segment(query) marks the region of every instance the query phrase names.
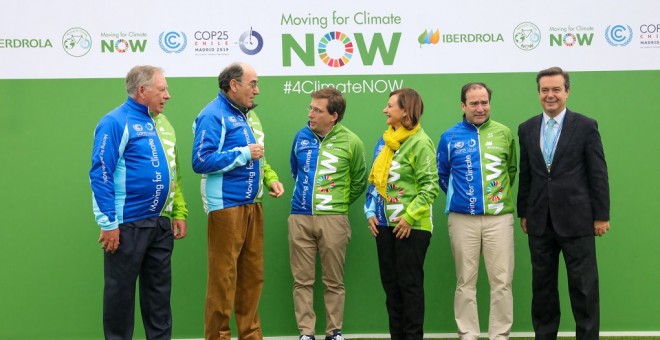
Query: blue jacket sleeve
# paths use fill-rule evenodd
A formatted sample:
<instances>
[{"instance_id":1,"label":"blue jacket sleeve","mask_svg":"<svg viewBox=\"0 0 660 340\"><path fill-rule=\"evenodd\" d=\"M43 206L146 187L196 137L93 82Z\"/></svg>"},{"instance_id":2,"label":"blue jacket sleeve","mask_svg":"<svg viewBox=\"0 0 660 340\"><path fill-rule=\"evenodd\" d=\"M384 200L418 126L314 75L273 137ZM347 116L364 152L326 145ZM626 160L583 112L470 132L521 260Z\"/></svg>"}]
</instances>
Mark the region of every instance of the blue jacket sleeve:
<instances>
[{"instance_id":1,"label":"blue jacket sleeve","mask_svg":"<svg viewBox=\"0 0 660 340\"><path fill-rule=\"evenodd\" d=\"M231 149L222 151L225 140L226 127L221 116L202 112L196 119L193 125L194 140L192 154L192 166L194 171L199 174L220 173L225 173L237 167L245 165L251 158L251 154L247 145L237 146Z\"/></svg>"},{"instance_id":2,"label":"blue jacket sleeve","mask_svg":"<svg viewBox=\"0 0 660 340\"><path fill-rule=\"evenodd\" d=\"M290 158L290 166L292 178L296 181L298 169L298 164L296 152L296 148L298 137L300 133L299 131L294 137L291 149Z\"/></svg>"},{"instance_id":3,"label":"blue jacket sleeve","mask_svg":"<svg viewBox=\"0 0 660 340\"><path fill-rule=\"evenodd\" d=\"M440 188L447 194L451 169L451 162L449 158L449 148L450 142L448 137L444 133L441 137L437 150L437 163L439 183Z\"/></svg>"},{"instance_id":4,"label":"blue jacket sleeve","mask_svg":"<svg viewBox=\"0 0 660 340\"><path fill-rule=\"evenodd\" d=\"M93 208L97 224L104 230L115 230L118 226L117 213L115 207L115 181L114 177L120 156L120 145L125 145L128 139L128 133L123 125L110 116L105 116L96 127L94 135L94 142L92 151L91 168L89 173L93 202Z\"/></svg>"},{"instance_id":5,"label":"blue jacket sleeve","mask_svg":"<svg viewBox=\"0 0 660 340\"><path fill-rule=\"evenodd\" d=\"M376 207L377 195L379 195L375 187L372 183L369 183L366 193L366 199L364 207L365 216L367 220L376 215ZM378 146L382 139L382 136L377 142L374 148L373 159L375 160L379 152ZM367 173L367 177L368 179L371 173ZM373 160L372 162L372 168L373 166Z\"/></svg>"},{"instance_id":6,"label":"blue jacket sleeve","mask_svg":"<svg viewBox=\"0 0 660 340\"><path fill-rule=\"evenodd\" d=\"M365 216L367 220L374 216L376 216L376 202L378 193L376 190L374 185L370 184L367 190L366 197L366 201L364 206L364 210Z\"/></svg>"}]
</instances>

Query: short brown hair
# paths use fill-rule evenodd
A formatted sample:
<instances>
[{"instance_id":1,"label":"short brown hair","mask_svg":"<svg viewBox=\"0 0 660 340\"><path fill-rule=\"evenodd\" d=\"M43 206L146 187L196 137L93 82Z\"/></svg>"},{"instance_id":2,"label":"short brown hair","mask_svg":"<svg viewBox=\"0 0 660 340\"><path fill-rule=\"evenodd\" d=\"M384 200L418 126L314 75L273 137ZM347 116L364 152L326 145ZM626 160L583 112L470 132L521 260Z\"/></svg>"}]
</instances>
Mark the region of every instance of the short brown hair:
<instances>
[{"instance_id":1,"label":"short brown hair","mask_svg":"<svg viewBox=\"0 0 660 340\"><path fill-rule=\"evenodd\" d=\"M396 95L398 96L397 105L407 113L402 120L402 125L407 129L411 129L418 125L422 114L423 114L424 106L421 96L413 89L409 88L401 88L390 93L390 97Z\"/></svg>"},{"instance_id":2,"label":"short brown hair","mask_svg":"<svg viewBox=\"0 0 660 340\"><path fill-rule=\"evenodd\" d=\"M461 90L461 102L466 105L466 95L469 90L484 88L487 92L489 101L491 100L492 92L492 90L484 83L475 82L471 82L464 85Z\"/></svg>"},{"instance_id":3,"label":"short brown hair","mask_svg":"<svg viewBox=\"0 0 660 340\"><path fill-rule=\"evenodd\" d=\"M559 67L553 67L546 69L542 70L537 74L536 79L537 87L537 91L540 91L540 84L539 82L541 78L547 76L562 75L564 79L564 86L566 91L570 89L570 80L568 72L567 72L563 70Z\"/></svg>"},{"instance_id":4,"label":"short brown hair","mask_svg":"<svg viewBox=\"0 0 660 340\"><path fill-rule=\"evenodd\" d=\"M311 97L315 99L328 99L328 105L327 109L330 114L338 113L338 116L335 124L339 123L343 118L345 112L346 106L346 101L342 93L338 90L333 87L326 87L312 93Z\"/></svg>"}]
</instances>

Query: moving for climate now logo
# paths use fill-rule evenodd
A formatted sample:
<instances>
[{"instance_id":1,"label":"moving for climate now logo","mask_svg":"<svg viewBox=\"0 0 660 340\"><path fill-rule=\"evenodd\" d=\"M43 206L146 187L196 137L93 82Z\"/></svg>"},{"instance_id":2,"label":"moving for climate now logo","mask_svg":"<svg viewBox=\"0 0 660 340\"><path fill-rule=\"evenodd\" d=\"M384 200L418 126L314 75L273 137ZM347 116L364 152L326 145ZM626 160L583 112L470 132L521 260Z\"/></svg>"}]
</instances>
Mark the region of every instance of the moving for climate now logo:
<instances>
[{"instance_id":1,"label":"moving for climate now logo","mask_svg":"<svg viewBox=\"0 0 660 340\"><path fill-rule=\"evenodd\" d=\"M315 66L317 57L327 66L335 68L346 66L354 57L356 50L363 65L368 66L373 65L378 55L383 65L393 65L401 37L401 32L393 32L387 43L382 33L374 33L369 37L362 33L354 33L352 39L349 34L341 31L330 31L320 37L317 44L315 44L316 36L312 33L305 34L302 45L292 34L282 34L282 52L283 66L288 67L292 66L292 57L293 53L305 66Z\"/></svg>"},{"instance_id":2,"label":"moving for climate now logo","mask_svg":"<svg viewBox=\"0 0 660 340\"><path fill-rule=\"evenodd\" d=\"M579 25L575 27L570 25L565 27L550 27L550 31L549 40L550 46L561 47L572 47L574 46L579 47L590 46L592 43L594 35L594 28L592 27L583 26Z\"/></svg>"},{"instance_id":3,"label":"moving for climate now logo","mask_svg":"<svg viewBox=\"0 0 660 340\"><path fill-rule=\"evenodd\" d=\"M101 33L101 53L114 53L123 54L128 52L137 53L143 53L147 44L146 36L147 38L147 33L137 32L104 33ZM140 38L146 38L144 39L138 39Z\"/></svg>"},{"instance_id":4,"label":"moving for climate now logo","mask_svg":"<svg viewBox=\"0 0 660 340\"><path fill-rule=\"evenodd\" d=\"M395 13L372 13L366 10L350 13L342 13L342 10L333 10L332 13L308 13L302 16L297 13L282 13L279 25L296 27L303 26L316 27L326 31L319 36L314 33L307 33L303 36L290 34L282 34L282 58L284 67L291 67L293 55L306 66L315 67L318 59L322 64L332 68L343 68L355 59L356 54L364 66L373 66L378 56L383 65L390 66L394 64L402 32L394 32L393 26L402 25L403 19ZM387 27L387 31L392 33L384 36L380 29L375 33L351 33L346 31L347 25L363 27L370 32L375 32L369 27ZM329 26L337 28L327 30Z\"/></svg>"}]
</instances>

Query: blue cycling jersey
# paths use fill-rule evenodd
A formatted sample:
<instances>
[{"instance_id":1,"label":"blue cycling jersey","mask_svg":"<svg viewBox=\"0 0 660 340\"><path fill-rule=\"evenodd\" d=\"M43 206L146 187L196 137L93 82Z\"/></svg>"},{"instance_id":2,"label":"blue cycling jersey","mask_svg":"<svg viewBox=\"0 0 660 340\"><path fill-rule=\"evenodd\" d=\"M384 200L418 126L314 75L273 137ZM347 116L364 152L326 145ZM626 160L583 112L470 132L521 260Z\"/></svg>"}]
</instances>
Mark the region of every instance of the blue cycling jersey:
<instances>
[{"instance_id":1,"label":"blue cycling jersey","mask_svg":"<svg viewBox=\"0 0 660 340\"><path fill-rule=\"evenodd\" d=\"M173 186L167 157L159 134L146 106L129 97L125 103L104 116L96 127L92 155L92 165L89 173L91 186L93 193L93 206L97 224L104 230L114 230L122 223L160 216L166 204L170 190Z\"/></svg>"}]
</instances>

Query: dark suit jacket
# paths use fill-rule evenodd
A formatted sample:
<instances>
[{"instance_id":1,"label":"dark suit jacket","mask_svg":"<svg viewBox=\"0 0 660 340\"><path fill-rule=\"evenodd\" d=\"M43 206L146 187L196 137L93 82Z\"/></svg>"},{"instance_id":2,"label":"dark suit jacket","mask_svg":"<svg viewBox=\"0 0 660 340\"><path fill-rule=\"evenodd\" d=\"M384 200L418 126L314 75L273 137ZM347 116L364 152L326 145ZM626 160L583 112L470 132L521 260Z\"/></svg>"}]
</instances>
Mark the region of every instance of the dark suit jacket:
<instances>
[{"instance_id":1,"label":"dark suit jacket","mask_svg":"<svg viewBox=\"0 0 660 340\"><path fill-rule=\"evenodd\" d=\"M547 171L540 145L542 114L533 117L520 125L518 131L520 147L519 187L517 203L518 216L527 218L527 234L540 236L546 228L549 213L555 232L561 237L576 237L594 235L594 220L609 220L610 205L608 175L601 139L596 121L585 116L567 109L556 148L551 171Z\"/></svg>"}]
</instances>

